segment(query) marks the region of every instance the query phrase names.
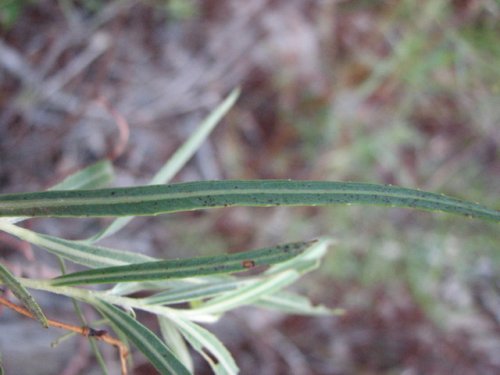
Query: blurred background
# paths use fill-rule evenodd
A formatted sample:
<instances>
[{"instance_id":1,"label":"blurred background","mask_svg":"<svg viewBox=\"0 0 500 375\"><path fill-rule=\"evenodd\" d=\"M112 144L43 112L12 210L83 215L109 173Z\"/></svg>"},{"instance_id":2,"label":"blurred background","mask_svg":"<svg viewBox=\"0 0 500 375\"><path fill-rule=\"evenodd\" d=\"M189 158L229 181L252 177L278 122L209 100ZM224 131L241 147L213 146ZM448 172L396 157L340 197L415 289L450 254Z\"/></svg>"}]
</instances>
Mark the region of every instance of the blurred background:
<instances>
[{"instance_id":1,"label":"blurred background","mask_svg":"<svg viewBox=\"0 0 500 375\"><path fill-rule=\"evenodd\" d=\"M237 104L176 180L275 178L335 180L396 184L448 194L500 208L500 4L494 0L351 1L329 0L219 0L61 1L0 0L0 193L42 190L82 167L106 157L114 160L117 186L145 184L207 114L236 86L243 90ZM329 208L237 208L137 219L103 244L168 258L222 253L323 236L333 237L336 242L320 269L294 287L315 302L346 309L344 316L316 318L288 316L251 308L231 312L209 329L217 334L233 354L243 374L500 374L500 239L496 225L449 215L385 208L340 206ZM5 309L0 312L0 350L8 374L99 374L85 339L73 338L52 349L49 345L64 332L45 330ZM0 234L1 260L19 275L41 278L54 273L58 265L47 253ZM72 239L84 238L97 232L107 221L38 219L24 223L35 230ZM48 316L75 323L71 302L51 296L37 295ZM137 356L133 374L155 374L142 357ZM203 361L196 356L197 374L210 373ZM103 348L107 360L116 362L116 352Z\"/></svg>"}]
</instances>

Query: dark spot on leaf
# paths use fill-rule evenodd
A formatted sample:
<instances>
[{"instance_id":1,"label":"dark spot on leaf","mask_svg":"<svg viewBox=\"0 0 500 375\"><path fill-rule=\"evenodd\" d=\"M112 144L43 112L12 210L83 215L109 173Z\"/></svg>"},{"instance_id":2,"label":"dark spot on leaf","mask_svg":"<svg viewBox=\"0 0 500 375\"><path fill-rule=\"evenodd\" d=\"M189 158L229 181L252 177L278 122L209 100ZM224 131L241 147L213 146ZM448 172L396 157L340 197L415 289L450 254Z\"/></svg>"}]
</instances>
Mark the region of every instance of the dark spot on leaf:
<instances>
[{"instance_id":1,"label":"dark spot on leaf","mask_svg":"<svg viewBox=\"0 0 500 375\"><path fill-rule=\"evenodd\" d=\"M249 269L255 267L255 261L251 260L243 260L245 261L241 261L243 262L241 263L243 267Z\"/></svg>"}]
</instances>

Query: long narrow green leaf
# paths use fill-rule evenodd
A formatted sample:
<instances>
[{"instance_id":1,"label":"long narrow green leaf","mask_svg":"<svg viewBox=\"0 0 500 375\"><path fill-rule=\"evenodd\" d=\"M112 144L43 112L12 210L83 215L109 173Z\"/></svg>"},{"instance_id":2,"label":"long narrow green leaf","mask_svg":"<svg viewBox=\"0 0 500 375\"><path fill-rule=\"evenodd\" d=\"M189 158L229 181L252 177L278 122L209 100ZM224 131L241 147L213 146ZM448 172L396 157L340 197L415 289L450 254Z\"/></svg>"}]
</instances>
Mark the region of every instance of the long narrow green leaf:
<instances>
[{"instance_id":1,"label":"long narrow green leaf","mask_svg":"<svg viewBox=\"0 0 500 375\"><path fill-rule=\"evenodd\" d=\"M126 188L10 194L0 196L0 216L61 217L147 215L232 206L313 206L339 204L366 204L404 207L453 213L500 223L500 212L474 203L453 198L443 195L393 186L356 183L311 181L265 180L241 181L224 180L222 181L209 181Z\"/></svg>"},{"instance_id":2,"label":"long narrow green leaf","mask_svg":"<svg viewBox=\"0 0 500 375\"><path fill-rule=\"evenodd\" d=\"M142 291L146 291L164 290L169 288L173 281L169 280L167 281L153 281L139 282L119 283L114 286L108 292L114 295L121 296L129 295L138 292Z\"/></svg>"},{"instance_id":3,"label":"long narrow green leaf","mask_svg":"<svg viewBox=\"0 0 500 375\"><path fill-rule=\"evenodd\" d=\"M215 127L235 103L239 95L239 89L235 89L229 94L227 98L206 117L192 135L188 139L172 156L156 174L148 185L164 184L170 181L182 168L196 152ZM131 221L133 217L120 217L111 223L108 227L89 239L91 242L95 242L113 234L117 232Z\"/></svg>"},{"instance_id":4,"label":"long narrow green leaf","mask_svg":"<svg viewBox=\"0 0 500 375\"><path fill-rule=\"evenodd\" d=\"M163 167L159 170L152 180L150 185L163 184L171 180L184 166L200 147L216 126L232 107L238 98L240 93L240 89L234 89L224 100L221 104L220 104L203 120L199 126L183 145L178 149L176 151Z\"/></svg>"},{"instance_id":5,"label":"long narrow green leaf","mask_svg":"<svg viewBox=\"0 0 500 375\"><path fill-rule=\"evenodd\" d=\"M113 179L113 168L109 160L102 160L82 169L67 177L62 181L48 189L51 190L68 190L85 189L102 187L108 184Z\"/></svg>"},{"instance_id":6,"label":"long narrow green leaf","mask_svg":"<svg viewBox=\"0 0 500 375\"><path fill-rule=\"evenodd\" d=\"M64 180L48 189L49 190L66 190L98 188L106 186L111 180L113 176L113 169L111 163L107 160L100 161L74 173L64 179ZM17 223L27 219L24 217L13 217L8 219L10 223Z\"/></svg>"},{"instance_id":7,"label":"long narrow green leaf","mask_svg":"<svg viewBox=\"0 0 500 375\"><path fill-rule=\"evenodd\" d=\"M324 315L338 315L342 313L342 309L331 309L322 305L313 305L310 300L303 296L290 292L280 291L279 293L265 296L254 303L256 306L280 311L289 314L307 315L311 316Z\"/></svg>"},{"instance_id":8,"label":"long narrow green leaf","mask_svg":"<svg viewBox=\"0 0 500 375\"><path fill-rule=\"evenodd\" d=\"M48 322L41 308L30 293L28 291L16 278L9 270L0 263L0 278L3 282L31 313L45 328L48 328Z\"/></svg>"},{"instance_id":9,"label":"long narrow green leaf","mask_svg":"<svg viewBox=\"0 0 500 375\"><path fill-rule=\"evenodd\" d=\"M175 316L170 320L175 324L192 347L205 358L213 370L216 375L233 375L238 373L238 368L233 358L229 352L219 340L212 333L198 325L190 321L179 316ZM215 362L212 358L216 359Z\"/></svg>"},{"instance_id":10,"label":"long narrow green leaf","mask_svg":"<svg viewBox=\"0 0 500 375\"><path fill-rule=\"evenodd\" d=\"M102 375L109 375L109 372L105 361L100 349L95 340L89 340L89 344L91 348L92 352L97 363L102 372Z\"/></svg>"},{"instance_id":11,"label":"long narrow green leaf","mask_svg":"<svg viewBox=\"0 0 500 375\"><path fill-rule=\"evenodd\" d=\"M234 290L248 283L249 280L228 278L229 279L216 283L209 283L198 285L192 285L165 291L153 295L149 297L144 298L143 302L147 304L154 304L163 305L187 302L208 298L226 292Z\"/></svg>"},{"instance_id":12,"label":"long narrow green leaf","mask_svg":"<svg viewBox=\"0 0 500 375\"><path fill-rule=\"evenodd\" d=\"M145 283L134 283L118 284L125 286L138 284L136 288L127 289L126 292L130 293L140 290L140 285L145 285L144 289L163 289L164 291L142 299L143 303L154 305L164 305L198 300L202 300L227 293L250 285L254 285L260 282L265 277L289 270L293 270L297 271L301 274L308 272L318 266L321 258L325 255L328 247L333 242L328 238L323 238L316 241L310 242L310 247L302 253L288 260L272 266L263 273L252 277L247 277L243 278L225 275L196 278L190 278L188 282L171 282L161 287L152 288Z\"/></svg>"},{"instance_id":13,"label":"long narrow green leaf","mask_svg":"<svg viewBox=\"0 0 500 375\"><path fill-rule=\"evenodd\" d=\"M202 276L243 271L259 266L267 266L286 261L300 254L310 246L312 242L298 242L267 248L239 253L186 259L168 260L135 264L125 266L109 267L67 274L52 280L53 285L76 285L155 280L163 280L173 278L178 278Z\"/></svg>"},{"instance_id":14,"label":"long narrow green leaf","mask_svg":"<svg viewBox=\"0 0 500 375\"><path fill-rule=\"evenodd\" d=\"M252 280L246 285L243 285L236 289L222 294L210 299L194 309L184 311L184 313L190 316L220 314L240 306L251 304L262 299L266 296L271 295L296 281L302 275L318 267L320 263L320 259L325 255L331 241L326 238L309 243L310 246L303 252L290 260L279 263L273 266L261 275L258 279Z\"/></svg>"},{"instance_id":15,"label":"long narrow green leaf","mask_svg":"<svg viewBox=\"0 0 500 375\"><path fill-rule=\"evenodd\" d=\"M311 241L308 249L302 253L295 257L283 262L274 265L264 272L267 275L273 275L283 271L292 270L298 271L300 274L304 274L318 267L323 256L324 257L329 247L333 242L329 237L324 237L314 241Z\"/></svg>"},{"instance_id":16,"label":"long narrow green leaf","mask_svg":"<svg viewBox=\"0 0 500 375\"><path fill-rule=\"evenodd\" d=\"M168 347L169 347L176 356L190 372L193 372L194 367L192 358L185 340L183 338L177 327L173 324L171 320L163 316L157 316L160 329L163 338Z\"/></svg>"},{"instance_id":17,"label":"long narrow green leaf","mask_svg":"<svg viewBox=\"0 0 500 375\"><path fill-rule=\"evenodd\" d=\"M104 301L100 300L95 303L95 307L108 319L140 350L157 370L163 375L169 374L180 375L189 375L190 373L186 368L157 336L146 327L130 316L118 308Z\"/></svg>"},{"instance_id":18,"label":"long narrow green leaf","mask_svg":"<svg viewBox=\"0 0 500 375\"><path fill-rule=\"evenodd\" d=\"M301 276L300 273L294 270L289 270L264 278L258 281L221 295L209 300L208 302L202 304L198 307L188 310L182 310L183 316L195 318L198 315L209 315L222 314L235 308L251 304L267 295L275 293L292 284Z\"/></svg>"},{"instance_id":19,"label":"long narrow green leaf","mask_svg":"<svg viewBox=\"0 0 500 375\"><path fill-rule=\"evenodd\" d=\"M312 315L338 313L338 310L331 310L321 306L313 306L306 298L293 294L280 291L279 294L269 295L268 284L264 288L267 294L258 296L254 292L261 283L268 283L269 276L275 275L290 270L303 274L314 269L318 266L320 258L324 256L331 241L326 238L315 242L303 253L287 261L274 265L264 273L254 277L244 278L239 278L227 276L222 277L218 280L203 283L202 279L200 284L183 285L154 295L143 299L143 303L154 305L161 305L213 298L201 305L197 309L209 306L212 312L223 313L223 307L231 306L235 307L249 303L249 296L255 299L254 305L285 311L292 313ZM294 272L293 277L298 276Z\"/></svg>"},{"instance_id":20,"label":"long narrow green leaf","mask_svg":"<svg viewBox=\"0 0 500 375\"><path fill-rule=\"evenodd\" d=\"M99 267L105 267L123 265L134 263L141 263L155 260L156 259L145 255L102 247L89 245L78 241L72 241L38 233L15 225L0 221L0 229L30 243L44 248L51 253L62 257L75 263L94 268Z\"/></svg>"}]
</instances>

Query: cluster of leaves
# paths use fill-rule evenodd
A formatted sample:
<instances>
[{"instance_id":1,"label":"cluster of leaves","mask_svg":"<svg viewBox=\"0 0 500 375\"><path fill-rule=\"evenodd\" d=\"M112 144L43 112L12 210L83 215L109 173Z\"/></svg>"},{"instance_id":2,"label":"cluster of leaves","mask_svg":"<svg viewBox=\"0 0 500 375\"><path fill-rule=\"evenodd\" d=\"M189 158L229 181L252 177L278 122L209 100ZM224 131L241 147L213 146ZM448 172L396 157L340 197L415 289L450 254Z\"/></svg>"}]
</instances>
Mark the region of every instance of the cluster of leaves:
<instances>
[{"instance_id":1,"label":"cluster of leaves","mask_svg":"<svg viewBox=\"0 0 500 375\"><path fill-rule=\"evenodd\" d=\"M46 192L1 195L0 201L0 230L45 249L61 259L63 274L55 279L38 280L15 277L6 267L0 266L0 279L19 299L33 317L46 327L52 325L27 289L42 290L66 296L93 306L112 327L122 342L134 344L162 374L188 374L194 370L186 343L203 356L216 374L236 374L238 367L228 351L216 337L198 323L215 322L227 311L246 305L254 305L289 313L317 315L333 314L339 311L313 305L306 297L282 290L308 272L317 268L328 247L329 239L293 243L239 253L187 259L162 260L135 253L98 246L96 242L119 231L136 215L148 215L231 206L326 205L351 203L406 207L459 214L500 223L500 212L476 204L436 194L398 187L358 183L271 180L259 181L210 181L164 185L182 168L237 98L239 92L235 91L205 119L198 129L172 157L151 181L151 185L132 188L96 188L107 184L112 176L112 167L108 161L103 161L82 170ZM120 217L98 234L86 240L73 241L34 232L16 225L27 217L84 217L108 216ZM163 340L135 318L134 310L149 312L157 317ZM64 260L90 268L83 271L65 274ZM107 289L92 290L74 287L91 284L111 284ZM126 373L125 352L121 351L122 372ZM100 337L93 330L92 337ZM99 359L99 351L93 346Z\"/></svg>"}]
</instances>

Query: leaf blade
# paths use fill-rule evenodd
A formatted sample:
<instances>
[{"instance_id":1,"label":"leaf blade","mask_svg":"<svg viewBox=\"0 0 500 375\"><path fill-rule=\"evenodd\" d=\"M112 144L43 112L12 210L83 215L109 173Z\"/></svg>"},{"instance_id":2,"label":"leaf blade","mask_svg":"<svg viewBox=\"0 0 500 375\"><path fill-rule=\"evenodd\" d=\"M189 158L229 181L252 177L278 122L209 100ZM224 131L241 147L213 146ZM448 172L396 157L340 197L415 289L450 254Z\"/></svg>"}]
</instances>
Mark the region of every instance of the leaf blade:
<instances>
[{"instance_id":1,"label":"leaf blade","mask_svg":"<svg viewBox=\"0 0 500 375\"><path fill-rule=\"evenodd\" d=\"M143 302L147 304L155 304L162 305L182 303L212 297L219 294L234 290L246 282L244 280L229 278L226 280L215 283L206 283L199 285L193 285L157 293L143 299Z\"/></svg>"},{"instance_id":2,"label":"leaf blade","mask_svg":"<svg viewBox=\"0 0 500 375\"><path fill-rule=\"evenodd\" d=\"M157 370L162 374L189 375L190 373L168 348L153 332L133 318L118 308L102 300L95 301L95 307L108 319L140 350Z\"/></svg>"},{"instance_id":3,"label":"leaf blade","mask_svg":"<svg viewBox=\"0 0 500 375\"><path fill-rule=\"evenodd\" d=\"M113 167L108 159L99 161L76 172L68 176L62 181L47 190L68 190L85 189L101 187L106 185L113 179Z\"/></svg>"},{"instance_id":4,"label":"leaf blade","mask_svg":"<svg viewBox=\"0 0 500 375\"><path fill-rule=\"evenodd\" d=\"M313 316L319 316L338 315L342 314L342 309L331 309L323 305L313 305L309 299L303 296L289 292L281 291L277 294L269 295L263 297L255 302L254 305L263 308L271 309L290 314Z\"/></svg>"},{"instance_id":5,"label":"leaf blade","mask_svg":"<svg viewBox=\"0 0 500 375\"><path fill-rule=\"evenodd\" d=\"M154 258L141 254L97 246L89 245L79 241L73 241L42 234L5 222L0 222L0 229L18 238L26 241L43 248L55 255L60 256L75 263L94 268L97 267L105 267L136 263L156 260Z\"/></svg>"},{"instance_id":6,"label":"leaf blade","mask_svg":"<svg viewBox=\"0 0 500 375\"><path fill-rule=\"evenodd\" d=\"M238 373L239 369L232 356L222 343L212 333L200 326L190 321L179 316L171 317L171 322L176 325L190 345L205 358L215 373L220 374L234 375ZM205 350L209 352L212 356L206 355ZM217 359L216 364L211 357Z\"/></svg>"},{"instance_id":7,"label":"leaf blade","mask_svg":"<svg viewBox=\"0 0 500 375\"><path fill-rule=\"evenodd\" d=\"M124 282L139 281L162 280L177 278L194 277L225 273L232 273L247 270L254 267L271 265L287 261L300 254L308 248L311 242L299 242L233 254L226 254L214 256L140 263L122 266L109 267L78 272L63 275L52 280L52 286L62 286Z\"/></svg>"},{"instance_id":8,"label":"leaf blade","mask_svg":"<svg viewBox=\"0 0 500 375\"><path fill-rule=\"evenodd\" d=\"M186 342L177 328L170 320L164 316L157 316L158 321L160 329L163 339L168 347L172 350L179 359L190 372L193 372L194 365Z\"/></svg>"},{"instance_id":9,"label":"leaf blade","mask_svg":"<svg viewBox=\"0 0 500 375\"><path fill-rule=\"evenodd\" d=\"M500 223L500 212L469 201L465 201L443 195L400 187L362 183L317 181L263 180L223 180L221 181L207 181L126 188L49 192L0 195L0 216L61 217L145 215L150 215L233 206L254 206L259 207L280 206L315 206L341 204L362 204L410 208L451 213Z\"/></svg>"},{"instance_id":10,"label":"leaf blade","mask_svg":"<svg viewBox=\"0 0 500 375\"><path fill-rule=\"evenodd\" d=\"M84 189L97 188L106 186L113 178L113 168L109 160L104 160L95 163L76 172L68 176L62 181L47 190L61 190ZM8 219L10 223L18 223L28 218L25 217L13 217Z\"/></svg>"},{"instance_id":11,"label":"leaf blade","mask_svg":"<svg viewBox=\"0 0 500 375\"><path fill-rule=\"evenodd\" d=\"M242 285L236 289L223 293L212 298L193 309L183 311L187 315L192 316L220 314L230 309L245 305L251 304L260 300L281 290L285 287L291 284L304 274L318 267L321 259L326 253L328 247L331 241L327 238L308 243L310 244L303 252L288 260L274 265L262 274L261 277Z\"/></svg>"},{"instance_id":12,"label":"leaf blade","mask_svg":"<svg viewBox=\"0 0 500 375\"><path fill-rule=\"evenodd\" d=\"M198 307L188 310L183 310L183 315L195 319L200 315L217 315L241 306L245 306L251 304L267 295L275 293L292 284L300 277L300 273L294 270L287 270L260 280L216 297L202 304Z\"/></svg>"},{"instance_id":13,"label":"leaf blade","mask_svg":"<svg viewBox=\"0 0 500 375\"><path fill-rule=\"evenodd\" d=\"M48 328L48 321L43 312L41 308L30 293L28 291L16 278L9 270L0 263L0 278L4 283L12 292L23 304L32 315L46 328Z\"/></svg>"}]
</instances>

